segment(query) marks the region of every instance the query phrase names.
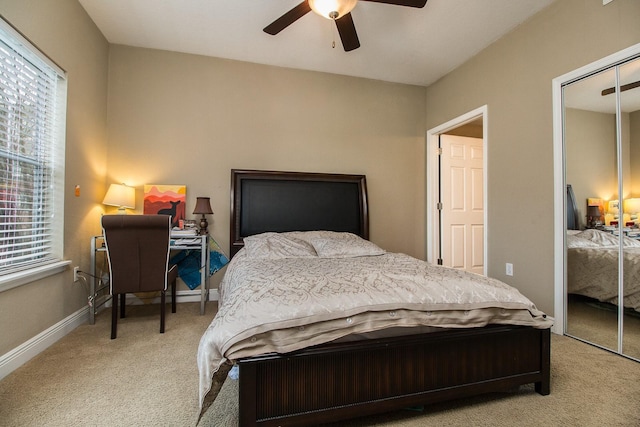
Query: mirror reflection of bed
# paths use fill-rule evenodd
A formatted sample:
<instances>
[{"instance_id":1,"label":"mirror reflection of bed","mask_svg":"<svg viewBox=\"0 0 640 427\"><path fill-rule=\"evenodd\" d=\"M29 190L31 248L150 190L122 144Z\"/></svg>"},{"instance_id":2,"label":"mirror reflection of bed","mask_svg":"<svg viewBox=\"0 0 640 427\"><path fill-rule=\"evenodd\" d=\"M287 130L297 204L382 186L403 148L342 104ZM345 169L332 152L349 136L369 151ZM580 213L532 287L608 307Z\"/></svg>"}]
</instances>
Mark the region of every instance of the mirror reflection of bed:
<instances>
[{"instance_id":1,"label":"mirror reflection of bed","mask_svg":"<svg viewBox=\"0 0 640 427\"><path fill-rule=\"evenodd\" d=\"M567 249L567 295L566 330L567 334L616 352L618 346L619 315L618 284L620 249L620 240L611 226L600 229L591 229L581 226L579 213L571 185L567 185L567 233L566 237ZM622 240L624 265L624 295L623 321L624 331L623 350L624 354L636 358L640 355L640 239L624 236Z\"/></svg>"}]
</instances>

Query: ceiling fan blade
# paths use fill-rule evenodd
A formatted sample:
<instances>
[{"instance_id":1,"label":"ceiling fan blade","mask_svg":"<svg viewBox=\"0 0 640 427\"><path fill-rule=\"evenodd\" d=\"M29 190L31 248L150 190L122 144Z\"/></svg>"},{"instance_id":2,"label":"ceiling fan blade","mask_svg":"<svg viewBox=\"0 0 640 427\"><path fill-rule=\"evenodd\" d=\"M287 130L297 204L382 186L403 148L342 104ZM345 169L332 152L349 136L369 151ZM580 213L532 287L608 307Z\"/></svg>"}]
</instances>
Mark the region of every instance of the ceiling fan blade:
<instances>
[{"instance_id":1,"label":"ceiling fan blade","mask_svg":"<svg viewBox=\"0 0 640 427\"><path fill-rule=\"evenodd\" d=\"M640 87L640 81L636 81L631 83L620 86L620 90L621 92L632 89ZM615 87L613 87L603 90L602 89L601 95L604 96L615 93L616 91Z\"/></svg>"},{"instance_id":2,"label":"ceiling fan blade","mask_svg":"<svg viewBox=\"0 0 640 427\"><path fill-rule=\"evenodd\" d=\"M301 3L290 10L263 29L263 31L271 35L275 35L311 11L311 9L308 2L306 0Z\"/></svg>"},{"instance_id":3,"label":"ceiling fan blade","mask_svg":"<svg viewBox=\"0 0 640 427\"><path fill-rule=\"evenodd\" d=\"M366 1L382 3L394 5L404 6L418 8L423 8L426 4L428 0L361 0Z\"/></svg>"},{"instance_id":4,"label":"ceiling fan blade","mask_svg":"<svg viewBox=\"0 0 640 427\"><path fill-rule=\"evenodd\" d=\"M359 41L351 13L347 13L347 14L336 20L336 24L342 43L343 47L346 52L351 51L360 47Z\"/></svg>"}]
</instances>

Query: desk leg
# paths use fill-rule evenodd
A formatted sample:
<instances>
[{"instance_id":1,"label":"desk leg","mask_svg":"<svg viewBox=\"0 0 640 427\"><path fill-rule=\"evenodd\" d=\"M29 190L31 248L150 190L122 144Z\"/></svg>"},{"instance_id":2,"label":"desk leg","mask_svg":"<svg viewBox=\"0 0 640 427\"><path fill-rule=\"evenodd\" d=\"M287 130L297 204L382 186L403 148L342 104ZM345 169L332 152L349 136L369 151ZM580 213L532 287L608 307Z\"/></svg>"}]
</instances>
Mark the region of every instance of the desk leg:
<instances>
[{"instance_id":1,"label":"desk leg","mask_svg":"<svg viewBox=\"0 0 640 427\"><path fill-rule=\"evenodd\" d=\"M96 259L96 238L95 236L91 238L91 254L90 267L89 290L88 302L89 306L89 324L91 325L95 324L95 310L94 303L95 305L96 282L96 269L95 265Z\"/></svg>"},{"instance_id":2,"label":"desk leg","mask_svg":"<svg viewBox=\"0 0 640 427\"><path fill-rule=\"evenodd\" d=\"M208 236L206 236L202 239L201 258L201 264L203 267L201 270L201 315L205 315L205 306L209 296L209 253Z\"/></svg>"}]
</instances>

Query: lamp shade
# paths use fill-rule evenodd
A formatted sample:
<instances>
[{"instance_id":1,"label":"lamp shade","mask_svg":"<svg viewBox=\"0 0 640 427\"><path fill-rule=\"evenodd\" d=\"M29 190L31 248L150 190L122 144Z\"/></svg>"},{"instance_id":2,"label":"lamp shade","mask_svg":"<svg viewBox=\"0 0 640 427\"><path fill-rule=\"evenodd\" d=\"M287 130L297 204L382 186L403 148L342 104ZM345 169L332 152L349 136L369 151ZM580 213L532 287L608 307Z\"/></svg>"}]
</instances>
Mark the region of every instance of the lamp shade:
<instances>
[{"instance_id":1,"label":"lamp shade","mask_svg":"<svg viewBox=\"0 0 640 427\"><path fill-rule=\"evenodd\" d=\"M213 212L210 203L210 198L208 197L197 197L196 205L193 212L195 214L213 214Z\"/></svg>"},{"instance_id":2,"label":"lamp shade","mask_svg":"<svg viewBox=\"0 0 640 427\"><path fill-rule=\"evenodd\" d=\"M632 214L636 214L640 212L640 198L631 198L629 199L625 199L624 202L624 212L627 213Z\"/></svg>"},{"instance_id":3,"label":"lamp shade","mask_svg":"<svg viewBox=\"0 0 640 427\"><path fill-rule=\"evenodd\" d=\"M357 0L309 0L309 5L315 13L328 19L335 20L347 14L356 6Z\"/></svg>"},{"instance_id":4,"label":"lamp shade","mask_svg":"<svg viewBox=\"0 0 640 427\"><path fill-rule=\"evenodd\" d=\"M600 217L600 210L598 206L588 206L587 211L587 216L590 217Z\"/></svg>"},{"instance_id":5,"label":"lamp shade","mask_svg":"<svg viewBox=\"0 0 640 427\"><path fill-rule=\"evenodd\" d=\"M111 206L116 206L121 209L127 208L131 209L135 208L135 188L122 184L111 184L103 200L103 204Z\"/></svg>"}]
</instances>

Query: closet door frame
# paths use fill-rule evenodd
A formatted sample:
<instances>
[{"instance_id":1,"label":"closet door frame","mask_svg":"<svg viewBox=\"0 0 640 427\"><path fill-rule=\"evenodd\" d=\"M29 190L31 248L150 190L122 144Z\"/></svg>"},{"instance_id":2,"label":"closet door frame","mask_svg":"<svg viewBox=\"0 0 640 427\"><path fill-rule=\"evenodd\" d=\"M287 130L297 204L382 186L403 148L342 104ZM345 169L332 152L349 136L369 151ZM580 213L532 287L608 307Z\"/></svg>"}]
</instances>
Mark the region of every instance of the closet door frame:
<instances>
[{"instance_id":1,"label":"closet door frame","mask_svg":"<svg viewBox=\"0 0 640 427\"><path fill-rule=\"evenodd\" d=\"M600 71L613 68L621 64L640 56L640 43L558 77L552 81L553 114L554 168L554 312L555 321L552 331L558 334L564 335L566 330L566 320L565 315L567 307L566 288L566 246L565 242L566 228L566 212L565 201L566 195L565 166L564 127L564 108L562 95L564 86ZM621 128L619 72L616 67L616 135L618 170L618 194L622 194L623 187L621 161ZM618 353L622 354L623 320L623 305L619 303L618 318ZM622 278L619 278L619 295L622 287Z\"/></svg>"}]
</instances>

